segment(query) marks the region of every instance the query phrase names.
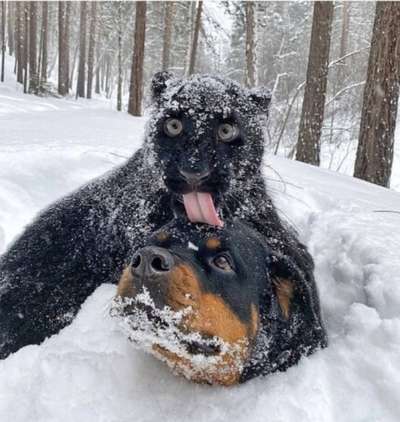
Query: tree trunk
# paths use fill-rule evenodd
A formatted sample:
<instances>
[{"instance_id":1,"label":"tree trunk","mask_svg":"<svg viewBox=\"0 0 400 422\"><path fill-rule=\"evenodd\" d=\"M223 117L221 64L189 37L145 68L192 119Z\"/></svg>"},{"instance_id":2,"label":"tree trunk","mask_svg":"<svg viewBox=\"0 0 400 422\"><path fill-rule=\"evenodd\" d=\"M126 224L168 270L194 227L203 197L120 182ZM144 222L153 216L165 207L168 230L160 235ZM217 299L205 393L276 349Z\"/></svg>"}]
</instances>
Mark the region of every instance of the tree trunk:
<instances>
[{"instance_id":1,"label":"tree trunk","mask_svg":"<svg viewBox=\"0 0 400 422\"><path fill-rule=\"evenodd\" d=\"M58 4L58 12L59 42L59 57L58 80L58 93L63 96L67 95L69 91L69 28L70 6L70 2L60 1Z\"/></svg>"},{"instance_id":2,"label":"tree trunk","mask_svg":"<svg viewBox=\"0 0 400 422\"><path fill-rule=\"evenodd\" d=\"M193 74L195 69L197 50L199 35L201 24L201 18L203 3L203 1L199 1L198 3L196 15L195 25L193 35L190 57L188 72L189 75Z\"/></svg>"},{"instance_id":3,"label":"tree trunk","mask_svg":"<svg viewBox=\"0 0 400 422\"><path fill-rule=\"evenodd\" d=\"M76 47L75 47L72 59L72 64L70 67L69 87L71 90L72 88L74 77L74 73L75 71L78 54L79 48L79 43L76 43Z\"/></svg>"},{"instance_id":4,"label":"tree trunk","mask_svg":"<svg viewBox=\"0 0 400 422\"><path fill-rule=\"evenodd\" d=\"M14 35L14 31L13 29L15 26L15 4L10 2L9 1L8 6L7 22L8 42L9 54L11 57L14 53L15 45Z\"/></svg>"},{"instance_id":5,"label":"tree trunk","mask_svg":"<svg viewBox=\"0 0 400 422\"><path fill-rule=\"evenodd\" d=\"M85 76L86 54L86 31L87 9L87 2L83 0L80 4L80 21L79 55L78 76L76 97L85 97Z\"/></svg>"},{"instance_id":6,"label":"tree trunk","mask_svg":"<svg viewBox=\"0 0 400 422\"><path fill-rule=\"evenodd\" d=\"M393 158L394 138L399 92L400 65L399 61L400 53L400 2L376 2L376 12L371 43L369 58L367 78L364 90L362 113L358 146L355 165L354 176L382 186L389 187Z\"/></svg>"},{"instance_id":7,"label":"tree trunk","mask_svg":"<svg viewBox=\"0 0 400 422\"><path fill-rule=\"evenodd\" d=\"M96 61L97 61L96 65L95 84L95 92L96 94L100 94L100 51L98 45L99 45L99 41L97 44L96 55Z\"/></svg>"},{"instance_id":8,"label":"tree trunk","mask_svg":"<svg viewBox=\"0 0 400 422\"><path fill-rule=\"evenodd\" d=\"M255 2L247 1L245 5L246 44L246 48L245 52L246 60L245 85L248 87L252 87L255 86L255 77L256 73L255 64L255 19L254 14Z\"/></svg>"},{"instance_id":9,"label":"tree trunk","mask_svg":"<svg viewBox=\"0 0 400 422\"><path fill-rule=\"evenodd\" d=\"M42 22L41 37L42 41L41 46L41 58L40 79L40 85L43 86L47 81L48 54L48 2L43 0L42 5Z\"/></svg>"},{"instance_id":10,"label":"tree trunk","mask_svg":"<svg viewBox=\"0 0 400 422\"><path fill-rule=\"evenodd\" d=\"M1 66L1 70L0 81L4 83L5 63L6 45L6 41L5 37L6 31L5 32L6 26L6 4L4 0L1 3L2 17L1 24L2 44L2 51Z\"/></svg>"},{"instance_id":11,"label":"tree trunk","mask_svg":"<svg viewBox=\"0 0 400 422\"><path fill-rule=\"evenodd\" d=\"M88 61L87 87L87 93L86 98L91 99L92 97L92 86L93 82L94 62L94 58L96 38L96 10L97 2L93 1L91 4L90 23L89 38Z\"/></svg>"},{"instance_id":12,"label":"tree trunk","mask_svg":"<svg viewBox=\"0 0 400 422\"><path fill-rule=\"evenodd\" d=\"M329 1L316 1L314 5L313 20L309 55L305 90L297 145L296 160L315 165L320 165L320 139L323 120L328 71L330 43L333 14L333 2Z\"/></svg>"},{"instance_id":13,"label":"tree trunk","mask_svg":"<svg viewBox=\"0 0 400 422\"><path fill-rule=\"evenodd\" d=\"M145 40L146 18L146 9L147 5L145 1L137 1L136 4L135 29L134 40L134 49L132 63L129 98L128 111L131 114L135 116L141 116L141 107L143 92L143 74L144 56Z\"/></svg>"},{"instance_id":14,"label":"tree trunk","mask_svg":"<svg viewBox=\"0 0 400 422\"><path fill-rule=\"evenodd\" d=\"M164 3L165 12L164 19L164 29L162 59L162 70L168 70L170 63L170 55L172 35L173 23L174 14L175 10L175 4L172 0Z\"/></svg>"},{"instance_id":15,"label":"tree trunk","mask_svg":"<svg viewBox=\"0 0 400 422\"><path fill-rule=\"evenodd\" d=\"M25 41L24 40L24 7L22 3L18 2L16 4L16 50L17 78L17 82L23 84L23 68L24 70L23 61L23 54Z\"/></svg>"},{"instance_id":16,"label":"tree trunk","mask_svg":"<svg viewBox=\"0 0 400 422\"><path fill-rule=\"evenodd\" d=\"M24 37L23 58L24 79L23 77L24 94L28 92L28 74L29 52L29 15L30 17L29 2L23 2L24 24Z\"/></svg>"},{"instance_id":17,"label":"tree trunk","mask_svg":"<svg viewBox=\"0 0 400 422\"><path fill-rule=\"evenodd\" d=\"M117 110L120 111L122 110L122 7L121 3L119 3L118 14L118 69L117 92Z\"/></svg>"},{"instance_id":18,"label":"tree trunk","mask_svg":"<svg viewBox=\"0 0 400 422\"><path fill-rule=\"evenodd\" d=\"M29 5L30 14L29 19L29 92L37 94L38 90L38 85L39 79L37 70L37 5L38 3L32 0Z\"/></svg>"}]
</instances>

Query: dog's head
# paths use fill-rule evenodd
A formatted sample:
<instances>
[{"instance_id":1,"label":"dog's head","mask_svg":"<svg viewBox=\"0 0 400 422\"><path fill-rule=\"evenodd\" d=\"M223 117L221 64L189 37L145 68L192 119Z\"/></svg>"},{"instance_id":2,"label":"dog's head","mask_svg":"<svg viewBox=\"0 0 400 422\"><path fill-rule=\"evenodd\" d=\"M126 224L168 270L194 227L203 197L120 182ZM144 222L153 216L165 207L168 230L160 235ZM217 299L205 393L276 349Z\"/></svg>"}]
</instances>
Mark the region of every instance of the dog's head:
<instances>
[{"instance_id":1,"label":"dog's head","mask_svg":"<svg viewBox=\"0 0 400 422\"><path fill-rule=\"evenodd\" d=\"M152 236L145 247L135 253L129 266L125 269L118 286L118 292L113 311L122 318L132 340L166 362L177 372L194 381L215 384L230 385L243 381L256 375L281 368L283 364L282 357L290 346L294 335L299 345L300 337L313 318L310 299L306 299L288 265L274 256L269 248L258 234L242 223L234 222L221 229L175 221ZM275 270L284 265L285 278L279 278ZM279 339L283 332L287 338Z\"/></svg>"},{"instance_id":2,"label":"dog's head","mask_svg":"<svg viewBox=\"0 0 400 422\"><path fill-rule=\"evenodd\" d=\"M224 195L232 186L236 187L259 172L262 158L264 141L259 116L267 114L271 94L265 90L249 90L242 88L234 81L217 77L204 75L195 75L185 80L175 78L169 73L163 72L156 75L153 80L152 89L155 109L149 122L148 137L163 172L165 185L175 198L174 206L179 209L185 207L187 215L192 222L205 222L215 226L220 224L217 211L221 205Z\"/></svg>"}]
</instances>

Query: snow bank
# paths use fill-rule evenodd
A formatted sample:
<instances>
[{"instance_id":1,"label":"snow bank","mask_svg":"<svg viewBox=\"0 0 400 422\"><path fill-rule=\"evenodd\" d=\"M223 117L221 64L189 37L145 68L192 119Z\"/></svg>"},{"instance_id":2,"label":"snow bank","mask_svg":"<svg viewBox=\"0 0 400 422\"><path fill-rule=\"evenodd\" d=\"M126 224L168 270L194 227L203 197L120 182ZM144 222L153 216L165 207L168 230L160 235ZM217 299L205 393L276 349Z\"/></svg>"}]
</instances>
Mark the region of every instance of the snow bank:
<instances>
[{"instance_id":1,"label":"snow bank","mask_svg":"<svg viewBox=\"0 0 400 422\"><path fill-rule=\"evenodd\" d=\"M302 360L288 371L253 380L241 386L230 388L199 386L173 375L166 366L152 357L134 349L108 313L108 306L115 292L115 286L103 285L88 299L73 324L38 346L28 346L0 363L0 421L21 421L59 422L81 420L87 422L162 421L235 421L396 422L400 421L400 229L400 194L334 173L278 158L266 157L265 173L268 185L283 216L294 224L315 258L317 281L320 289L322 308L330 339L328 348ZM13 87L0 85L0 112L2 141L0 148L0 252L41 208L95 176L117 165L140 144L143 121L107 109L107 103L41 99L15 94Z\"/></svg>"}]
</instances>

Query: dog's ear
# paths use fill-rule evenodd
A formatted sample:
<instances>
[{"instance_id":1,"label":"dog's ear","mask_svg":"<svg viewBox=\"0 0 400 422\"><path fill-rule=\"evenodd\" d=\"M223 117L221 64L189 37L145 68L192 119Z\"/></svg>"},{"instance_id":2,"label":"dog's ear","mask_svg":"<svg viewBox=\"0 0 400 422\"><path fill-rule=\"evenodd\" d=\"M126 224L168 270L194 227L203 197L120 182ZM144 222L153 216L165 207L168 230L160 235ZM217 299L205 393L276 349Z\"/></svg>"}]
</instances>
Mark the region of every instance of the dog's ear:
<instances>
[{"instance_id":1,"label":"dog's ear","mask_svg":"<svg viewBox=\"0 0 400 422\"><path fill-rule=\"evenodd\" d=\"M167 87L169 82L174 79L174 74L170 72L166 71L162 71L154 74L154 75L151 82L151 88L152 96L153 100L158 100L164 92Z\"/></svg>"},{"instance_id":2,"label":"dog's ear","mask_svg":"<svg viewBox=\"0 0 400 422\"><path fill-rule=\"evenodd\" d=\"M318 293L312 271L303 272L290 257L275 253L270 257L269 268L269 272L272 282L272 292L277 300L283 319L289 321L295 314L317 330L323 330L321 320Z\"/></svg>"},{"instance_id":3,"label":"dog's ear","mask_svg":"<svg viewBox=\"0 0 400 422\"><path fill-rule=\"evenodd\" d=\"M248 91L248 96L250 100L257 108L261 114L268 114L270 104L272 96L270 91L264 87L256 87L258 88L253 88Z\"/></svg>"}]
</instances>

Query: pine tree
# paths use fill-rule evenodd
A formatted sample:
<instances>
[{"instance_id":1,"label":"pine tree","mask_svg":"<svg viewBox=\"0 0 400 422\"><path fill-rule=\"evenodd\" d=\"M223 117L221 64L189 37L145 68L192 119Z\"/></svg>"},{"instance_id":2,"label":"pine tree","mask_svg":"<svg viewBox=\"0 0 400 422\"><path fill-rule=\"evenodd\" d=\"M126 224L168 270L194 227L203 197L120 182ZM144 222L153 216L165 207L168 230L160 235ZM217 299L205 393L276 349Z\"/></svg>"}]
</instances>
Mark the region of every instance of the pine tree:
<instances>
[{"instance_id":1,"label":"pine tree","mask_svg":"<svg viewBox=\"0 0 400 422\"><path fill-rule=\"evenodd\" d=\"M86 58L86 39L87 33L86 29L87 19L87 2L83 0L80 4L80 16L79 39L79 56L78 75L76 96L84 98L85 96L85 80Z\"/></svg>"},{"instance_id":2,"label":"pine tree","mask_svg":"<svg viewBox=\"0 0 400 422\"><path fill-rule=\"evenodd\" d=\"M370 51L367 78L364 93L359 139L355 165L354 176L382 186L389 187L393 160L394 138L398 105L400 72L400 2L376 2L376 11Z\"/></svg>"},{"instance_id":3,"label":"pine tree","mask_svg":"<svg viewBox=\"0 0 400 422\"><path fill-rule=\"evenodd\" d=\"M245 6L246 30L246 46L245 53L246 59L245 84L248 87L253 87L255 84L256 75L255 62L255 15L255 2L247 1Z\"/></svg>"},{"instance_id":4,"label":"pine tree","mask_svg":"<svg viewBox=\"0 0 400 422\"><path fill-rule=\"evenodd\" d=\"M69 41L70 9L71 5L70 2L60 1L58 4L58 53L59 57L58 72L58 93L63 96L67 95L69 91Z\"/></svg>"},{"instance_id":5,"label":"pine tree","mask_svg":"<svg viewBox=\"0 0 400 422\"><path fill-rule=\"evenodd\" d=\"M94 58L96 38L96 19L97 1L93 1L91 4L90 23L89 38L88 61L87 87L87 97L89 100L92 96L92 89L94 65Z\"/></svg>"},{"instance_id":6,"label":"pine tree","mask_svg":"<svg viewBox=\"0 0 400 422\"><path fill-rule=\"evenodd\" d=\"M193 74L195 70L197 51L199 36L201 25L201 18L203 6L203 1L199 1L197 7L195 23L194 27L193 36L190 54L190 58L188 72L189 75Z\"/></svg>"},{"instance_id":7,"label":"pine tree","mask_svg":"<svg viewBox=\"0 0 400 422\"><path fill-rule=\"evenodd\" d=\"M174 16L175 10L175 4L172 0L164 3L165 7L164 26L163 42L162 63L162 70L168 70L170 63L170 55L172 35L173 23Z\"/></svg>"},{"instance_id":8,"label":"pine tree","mask_svg":"<svg viewBox=\"0 0 400 422\"><path fill-rule=\"evenodd\" d=\"M315 1L314 6L313 21L308 64L305 90L297 145L296 160L319 166L320 160L320 139L323 120L328 71L331 30L333 15L333 2L329 1Z\"/></svg>"},{"instance_id":9,"label":"pine tree","mask_svg":"<svg viewBox=\"0 0 400 422\"><path fill-rule=\"evenodd\" d=\"M145 41L146 19L146 11L147 5L146 1L137 1L136 4L135 29L134 40L134 48L132 62L129 96L128 113L137 116L141 116L141 106L143 94L143 77L144 55Z\"/></svg>"}]
</instances>

